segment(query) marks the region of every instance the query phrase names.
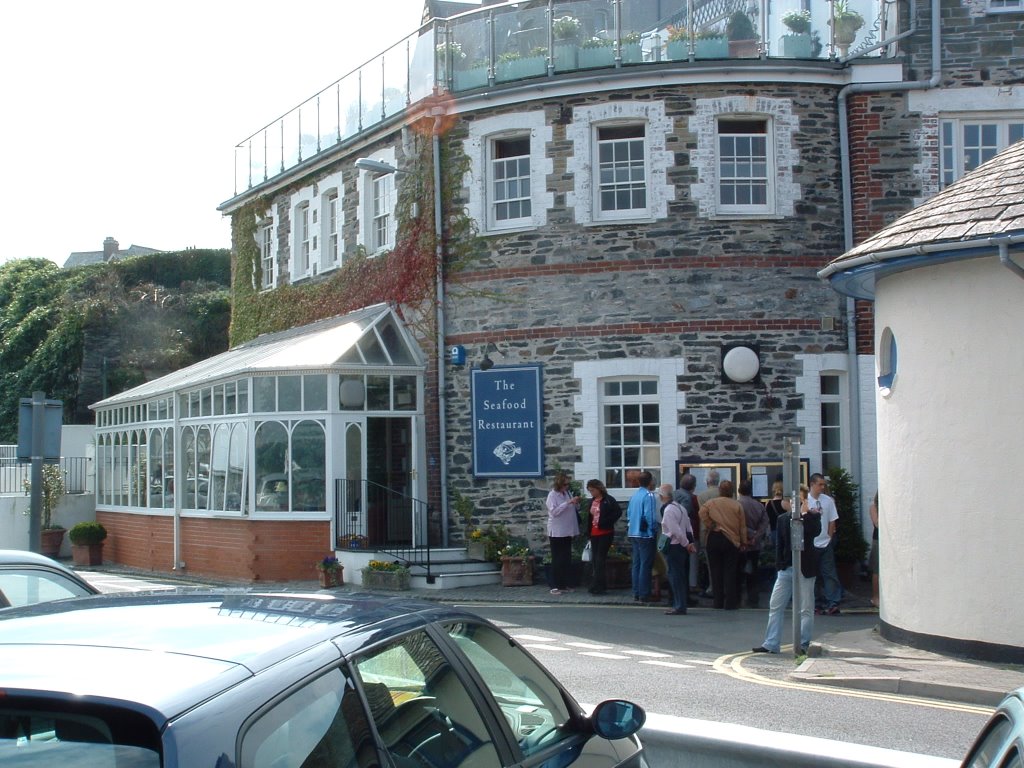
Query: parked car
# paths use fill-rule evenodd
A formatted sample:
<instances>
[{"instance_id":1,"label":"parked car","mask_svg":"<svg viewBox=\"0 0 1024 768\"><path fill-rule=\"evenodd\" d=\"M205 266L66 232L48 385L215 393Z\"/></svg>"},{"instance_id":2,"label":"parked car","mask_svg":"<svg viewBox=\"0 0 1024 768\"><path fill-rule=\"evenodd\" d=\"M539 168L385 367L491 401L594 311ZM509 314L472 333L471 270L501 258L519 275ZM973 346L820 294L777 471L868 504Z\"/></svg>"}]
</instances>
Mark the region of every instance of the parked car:
<instances>
[{"instance_id":1,"label":"parked car","mask_svg":"<svg viewBox=\"0 0 1024 768\"><path fill-rule=\"evenodd\" d=\"M0 609L96 594L97 590L72 570L49 558L33 552L17 550L0 550Z\"/></svg>"},{"instance_id":2,"label":"parked car","mask_svg":"<svg viewBox=\"0 0 1024 768\"><path fill-rule=\"evenodd\" d=\"M99 596L0 612L0 765L49 766L65 761L78 767L181 768L319 766L438 768L513 766L587 766L647 768L637 733L646 718L640 706L620 700L603 701L588 717L562 686L514 640L484 619L461 610L411 599L362 593L347 596L226 592Z\"/></svg>"},{"instance_id":3,"label":"parked car","mask_svg":"<svg viewBox=\"0 0 1024 768\"><path fill-rule=\"evenodd\" d=\"M963 768L1024 768L1024 688L1018 688L1006 697L992 716L976 740L963 763Z\"/></svg>"}]
</instances>

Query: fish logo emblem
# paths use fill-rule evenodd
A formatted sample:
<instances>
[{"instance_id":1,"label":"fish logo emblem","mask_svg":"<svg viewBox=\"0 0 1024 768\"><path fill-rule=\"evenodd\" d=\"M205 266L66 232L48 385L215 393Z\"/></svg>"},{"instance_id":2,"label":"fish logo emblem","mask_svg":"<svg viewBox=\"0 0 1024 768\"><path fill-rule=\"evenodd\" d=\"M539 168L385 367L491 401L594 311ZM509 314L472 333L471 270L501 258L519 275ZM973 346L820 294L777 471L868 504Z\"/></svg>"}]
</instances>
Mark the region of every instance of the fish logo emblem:
<instances>
[{"instance_id":1,"label":"fish logo emblem","mask_svg":"<svg viewBox=\"0 0 1024 768\"><path fill-rule=\"evenodd\" d=\"M513 441L507 440L501 443L494 449L493 453L505 466L509 465L514 457L522 454L522 448L518 446Z\"/></svg>"}]
</instances>

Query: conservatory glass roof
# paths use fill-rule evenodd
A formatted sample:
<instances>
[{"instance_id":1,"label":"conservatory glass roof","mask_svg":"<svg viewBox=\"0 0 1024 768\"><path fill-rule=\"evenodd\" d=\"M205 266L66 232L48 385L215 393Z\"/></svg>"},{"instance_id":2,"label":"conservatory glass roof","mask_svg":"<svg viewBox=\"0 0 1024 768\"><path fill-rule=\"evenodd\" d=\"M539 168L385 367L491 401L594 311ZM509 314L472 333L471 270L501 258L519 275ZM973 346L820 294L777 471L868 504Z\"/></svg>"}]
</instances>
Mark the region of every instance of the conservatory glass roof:
<instances>
[{"instance_id":1,"label":"conservatory glass roof","mask_svg":"<svg viewBox=\"0 0 1024 768\"><path fill-rule=\"evenodd\" d=\"M345 315L276 333L263 335L218 355L100 401L89 407L96 409L144 400L194 388L213 381L254 373L290 371L424 365L422 354L390 306L378 304Z\"/></svg>"}]
</instances>

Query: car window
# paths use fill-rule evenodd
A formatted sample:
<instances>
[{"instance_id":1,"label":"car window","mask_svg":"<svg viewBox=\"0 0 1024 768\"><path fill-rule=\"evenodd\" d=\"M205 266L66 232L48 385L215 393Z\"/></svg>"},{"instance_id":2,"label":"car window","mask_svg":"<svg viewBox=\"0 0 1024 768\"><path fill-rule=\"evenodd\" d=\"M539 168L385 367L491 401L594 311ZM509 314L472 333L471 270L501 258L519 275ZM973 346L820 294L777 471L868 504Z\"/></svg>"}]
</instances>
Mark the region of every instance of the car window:
<instances>
[{"instance_id":1,"label":"car window","mask_svg":"<svg viewBox=\"0 0 1024 768\"><path fill-rule=\"evenodd\" d=\"M1000 768L1024 768L1024 760L1016 747L1014 747L1003 762Z\"/></svg>"},{"instance_id":2,"label":"car window","mask_svg":"<svg viewBox=\"0 0 1024 768\"><path fill-rule=\"evenodd\" d=\"M991 768L996 765L995 760L1004 745L1013 724L1004 715L998 714L990 723L986 730L980 738L975 749L964 764L964 768Z\"/></svg>"},{"instance_id":3,"label":"car window","mask_svg":"<svg viewBox=\"0 0 1024 768\"><path fill-rule=\"evenodd\" d=\"M448 660L426 633L420 631L356 660L355 664L371 715L381 739L399 767L455 768L459 766L489 768L501 764L491 736L472 697Z\"/></svg>"},{"instance_id":4,"label":"car window","mask_svg":"<svg viewBox=\"0 0 1024 768\"><path fill-rule=\"evenodd\" d=\"M241 766L250 768L378 768L380 761L365 713L351 681L339 670L335 669L304 686L273 706L256 720L243 736Z\"/></svg>"},{"instance_id":5,"label":"car window","mask_svg":"<svg viewBox=\"0 0 1024 768\"><path fill-rule=\"evenodd\" d=\"M88 714L81 711L67 712L56 709L42 710L14 705L0 707L0 765L22 768L50 768L58 764L64 768L160 768L161 762L159 734L151 723L130 715L125 718L107 709L103 715Z\"/></svg>"},{"instance_id":6,"label":"car window","mask_svg":"<svg viewBox=\"0 0 1024 768\"><path fill-rule=\"evenodd\" d=\"M58 573L27 568L23 569L0 569L0 591L12 607L87 595L91 593L74 581Z\"/></svg>"},{"instance_id":7,"label":"car window","mask_svg":"<svg viewBox=\"0 0 1024 768\"><path fill-rule=\"evenodd\" d=\"M473 623L455 623L445 628L474 666L498 704L525 755L530 755L573 733L570 711L560 688L550 675L521 649L491 627Z\"/></svg>"}]
</instances>

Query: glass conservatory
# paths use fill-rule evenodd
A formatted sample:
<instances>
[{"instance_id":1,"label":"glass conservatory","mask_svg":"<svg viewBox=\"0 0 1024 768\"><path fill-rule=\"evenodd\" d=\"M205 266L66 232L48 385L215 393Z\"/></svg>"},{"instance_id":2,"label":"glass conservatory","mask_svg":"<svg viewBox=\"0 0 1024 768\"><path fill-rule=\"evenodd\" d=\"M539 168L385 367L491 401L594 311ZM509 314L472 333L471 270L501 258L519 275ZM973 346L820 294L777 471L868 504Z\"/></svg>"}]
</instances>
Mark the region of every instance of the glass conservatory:
<instances>
[{"instance_id":1,"label":"glass conservatory","mask_svg":"<svg viewBox=\"0 0 1024 768\"><path fill-rule=\"evenodd\" d=\"M234 516L255 519L340 519L333 513L343 510L348 534L365 536L374 544L413 544L422 521L409 520L410 511L423 505L404 503L371 512L363 507L371 489L386 489L389 499L423 499L423 404L424 356L394 311L386 305L375 305L344 316L258 338L215 357L96 403L97 510L191 516Z\"/></svg>"}]
</instances>

